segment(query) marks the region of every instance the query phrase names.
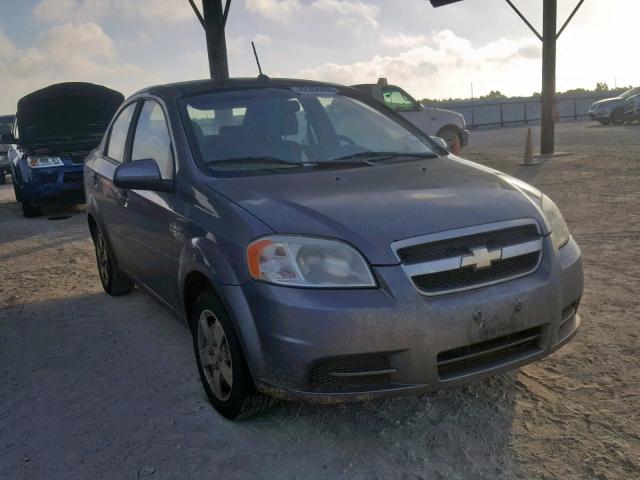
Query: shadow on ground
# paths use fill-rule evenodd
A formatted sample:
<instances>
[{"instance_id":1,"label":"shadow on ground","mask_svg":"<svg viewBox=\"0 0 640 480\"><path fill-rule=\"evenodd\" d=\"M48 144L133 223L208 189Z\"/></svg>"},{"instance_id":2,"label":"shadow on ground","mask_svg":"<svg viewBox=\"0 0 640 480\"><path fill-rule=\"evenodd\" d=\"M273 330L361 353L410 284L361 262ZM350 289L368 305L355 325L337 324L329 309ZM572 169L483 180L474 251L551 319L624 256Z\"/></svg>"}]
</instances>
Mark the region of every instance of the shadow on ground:
<instances>
[{"instance_id":1,"label":"shadow on ground","mask_svg":"<svg viewBox=\"0 0 640 480\"><path fill-rule=\"evenodd\" d=\"M153 473L159 478L187 478L211 473L228 478L489 478L512 477L514 468L506 461L518 382L513 375L505 375L465 388L420 397L338 406L316 406L284 402L264 416L238 423L222 420L208 404L201 388L192 354L190 332L146 295L136 289L131 295L115 298L99 293L8 308L0 312L0 388L0 476L32 478L136 478Z\"/></svg>"}]
</instances>

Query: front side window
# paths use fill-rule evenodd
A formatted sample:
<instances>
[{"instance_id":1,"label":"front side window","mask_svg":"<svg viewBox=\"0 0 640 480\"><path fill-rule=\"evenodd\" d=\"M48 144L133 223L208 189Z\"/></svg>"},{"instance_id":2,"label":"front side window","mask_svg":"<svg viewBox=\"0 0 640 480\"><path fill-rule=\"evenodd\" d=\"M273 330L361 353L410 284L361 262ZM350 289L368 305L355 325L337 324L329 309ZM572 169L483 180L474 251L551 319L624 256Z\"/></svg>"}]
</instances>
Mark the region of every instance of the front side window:
<instances>
[{"instance_id":1,"label":"front side window","mask_svg":"<svg viewBox=\"0 0 640 480\"><path fill-rule=\"evenodd\" d=\"M187 98L181 102L181 107L191 139L192 146L206 170L215 171L265 170L269 171L299 168L316 168L343 163L370 165L379 160L396 160L400 158L433 157L438 149L427 137L414 133L379 110L355 98L344 95L335 89L323 88L309 90L289 88L265 88L203 95Z\"/></svg>"},{"instance_id":2,"label":"front side window","mask_svg":"<svg viewBox=\"0 0 640 480\"><path fill-rule=\"evenodd\" d=\"M112 127L107 148L106 155L113 160L121 163L124 161L126 142L131 121L137 103L132 103L122 110L118 116Z\"/></svg>"},{"instance_id":3,"label":"front side window","mask_svg":"<svg viewBox=\"0 0 640 480\"><path fill-rule=\"evenodd\" d=\"M383 89L383 97L385 105L396 111L413 111L417 109L417 105L413 99L397 88L389 87Z\"/></svg>"},{"instance_id":4,"label":"front side window","mask_svg":"<svg viewBox=\"0 0 640 480\"><path fill-rule=\"evenodd\" d=\"M144 103L139 115L133 140L131 160L151 159L155 160L159 167L162 179L169 179L173 178L173 155L170 136L165 116L161 106L155 101L147 99Z\"/></svg>"}]
</instances>

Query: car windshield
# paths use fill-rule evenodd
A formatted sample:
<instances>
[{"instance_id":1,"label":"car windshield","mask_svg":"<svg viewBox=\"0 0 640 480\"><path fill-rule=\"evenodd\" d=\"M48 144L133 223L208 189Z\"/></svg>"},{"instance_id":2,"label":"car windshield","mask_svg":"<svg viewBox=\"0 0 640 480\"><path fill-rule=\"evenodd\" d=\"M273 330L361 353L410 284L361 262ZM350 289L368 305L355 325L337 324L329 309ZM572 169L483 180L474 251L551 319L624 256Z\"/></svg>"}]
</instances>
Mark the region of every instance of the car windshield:
<instances>
[{"instance_id":1,"label":"car windshield","mask_svg":"<svg viewBox=\"0 0 640 480\"><path fill-rule=\"evenodd\" d=\"M640 87L635 87L637 88L633 88L625 92L620 95L620 98L625 99L625 100L631 97L636 94L640 93Z\"/></svg>"},{"instance_id":2,"label":"car windshield","mask_svg":"<svg viewBox=\"0 0 640 480\"><path fill-rule=\"evenodd\" d=\"M184 99L181 106L191 132L193 147L207 170L220 171L274 170L287 171L303 168L316 168L361 165L371 165L375 163L435 157L443 153L428 137L416 134L374 108L331 87L293 87L289 88L267 88L208 94Z\"/></svg>"}]
</instances>

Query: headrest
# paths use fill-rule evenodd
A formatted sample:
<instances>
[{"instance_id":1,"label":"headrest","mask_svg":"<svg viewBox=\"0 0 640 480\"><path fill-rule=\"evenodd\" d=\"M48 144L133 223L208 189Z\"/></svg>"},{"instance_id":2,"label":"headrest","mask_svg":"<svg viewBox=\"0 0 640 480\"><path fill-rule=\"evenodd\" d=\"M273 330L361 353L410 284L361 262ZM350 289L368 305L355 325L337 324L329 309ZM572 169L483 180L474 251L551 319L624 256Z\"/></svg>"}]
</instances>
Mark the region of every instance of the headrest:
<instances>
[{"instance_id":1,"label":"headrest","mask_svg":"<svg viewBox=\"0 0 640 480\"><path fill-rule=\"evenodd\" d=\"M270 99L248 109L247 110L243 126L270 136L296 135L298 132L298 122L296 114L300 109L300 105L296 100L276 99Z\"/></svg>"}]
</instances>

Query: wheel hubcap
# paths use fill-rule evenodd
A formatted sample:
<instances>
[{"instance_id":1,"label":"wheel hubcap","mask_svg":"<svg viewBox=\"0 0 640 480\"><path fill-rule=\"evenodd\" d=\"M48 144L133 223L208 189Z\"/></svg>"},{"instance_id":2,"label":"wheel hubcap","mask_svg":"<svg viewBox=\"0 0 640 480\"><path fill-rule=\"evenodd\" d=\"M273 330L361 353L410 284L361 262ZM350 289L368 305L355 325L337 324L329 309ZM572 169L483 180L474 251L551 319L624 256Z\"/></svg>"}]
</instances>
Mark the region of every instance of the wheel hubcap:
<instances>
[{"instance_id":1,"label":"wheel hubcap","mask_svg":"<svg viewBox=\"0 0 640 480\"><path fill-rule=\"evenodd\" d=\"M97 260L99 272L102 281L104 285L107 285L109 281L109 268L108 251L106 246L106 242L102 234L98 233L96 240L96 244Z\"/></svg>"},{"instance_id":2,"label":"wheel hubcap","mask_svg":"<svg viewBox=\"0 0 640 480\"><path fill-rule=\"evenodd\" d=\"M227 339L222 325L213 312L209 310L204 310L201 314L199 319L197 332L200 361L208 383L215 396L222 401L226 401L230 396L233 384L233 373L231 355Z\"/></svg>"}]
</instances>

